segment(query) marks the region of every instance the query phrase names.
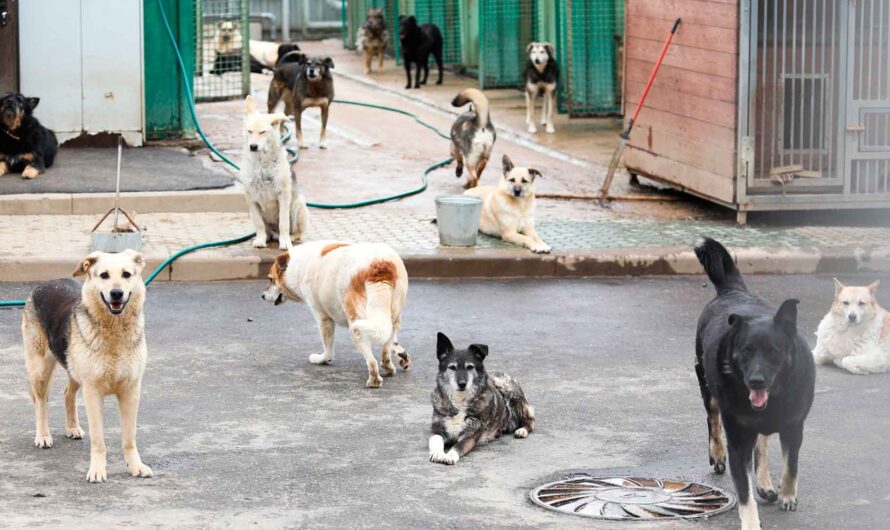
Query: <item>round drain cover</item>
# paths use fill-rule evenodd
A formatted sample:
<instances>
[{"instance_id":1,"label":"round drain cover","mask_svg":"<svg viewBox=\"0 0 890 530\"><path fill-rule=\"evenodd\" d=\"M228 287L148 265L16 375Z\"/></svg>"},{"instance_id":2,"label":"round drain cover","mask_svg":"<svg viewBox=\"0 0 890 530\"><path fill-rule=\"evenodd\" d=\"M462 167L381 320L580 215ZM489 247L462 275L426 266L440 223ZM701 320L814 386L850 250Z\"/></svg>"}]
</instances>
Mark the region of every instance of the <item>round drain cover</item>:
<instances>
[{"instance_id":1,"label":"round drain cover","mask_svg":"<svg viewBox=\"0 0 890 530\"><path fill-rule=\"evenodd\" d=\"M730 510L736 502L732 495L716 487L683 481L633 477L598 477L583 475L577 475L559 481L546 484L533 490L529 496L534 503L547 509L563 513L599 519L628 520L688 519L709 517Z\"/></svg>"}]
</instances>

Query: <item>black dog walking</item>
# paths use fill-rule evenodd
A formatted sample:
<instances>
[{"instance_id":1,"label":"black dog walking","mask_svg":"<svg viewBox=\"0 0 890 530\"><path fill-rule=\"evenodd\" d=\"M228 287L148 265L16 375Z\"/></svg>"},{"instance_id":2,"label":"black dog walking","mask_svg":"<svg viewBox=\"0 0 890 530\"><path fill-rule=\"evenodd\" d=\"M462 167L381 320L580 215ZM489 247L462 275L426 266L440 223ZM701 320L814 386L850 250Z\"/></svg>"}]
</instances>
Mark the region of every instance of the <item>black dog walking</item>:
<instances>
[{"instance_id":1,"label":"black dog walking","mask_svg":"<svg viewBox=\"0 0 890 530\"><path fill-rule=\"evenodd\" d=\"M47 168L52 166L58 150L58 143L54 133L41 125L32 112L39 102L39 97L26 97L19 93L8 93L0 97L0 175L10 172L20 172L25 179L32 179Z\"/></svg>"},{"instance_id":2,"label":"black dog walking","mask_svg":"<svg viewBox=\"0 0 890 530\"><path fill-rule=\"evenodd\" d=\"M443 40L440 30L434 23L418 25L414 15L406 17L400 17L399 39L403 55L403 61L407 78L406 88L410 89L412 85L411 78L411 65L416 64L414 88L420 88L421 84L426 84L429 72L429 56L432 52L438 67L438 78L436 84L441 84L443 79L443 64L442 60ZM419 78L423 67L423 81Z\"/></svg>"},{"instance_id":3,"label":"black dog walking","mask_svg":"<svg viewBox=\"0 0 890 530\"><path fill-rule=\"evenodd\" d=\"M704 309L699 319L696 338L696 371L708 418L710 462L718 474L725 470L725 455L721 434L721 420L726 433L731 474L737 492L742 530L760 529L760 521L752 490L756 462L756 481L758 496L770 502L780 500L780 509L794 511L797 505L798 458L803 436L803 427L814 398L815 370L813 357L805 340L797 330L797 300L786 300L777 311L749 292L730 254L719 242L705 239L695 246L695 252L718 294ZM785 466L778 496L773 488L768 469L767 444L769 435L777 432L780 436Z\"/></svg>"}]
</instances>

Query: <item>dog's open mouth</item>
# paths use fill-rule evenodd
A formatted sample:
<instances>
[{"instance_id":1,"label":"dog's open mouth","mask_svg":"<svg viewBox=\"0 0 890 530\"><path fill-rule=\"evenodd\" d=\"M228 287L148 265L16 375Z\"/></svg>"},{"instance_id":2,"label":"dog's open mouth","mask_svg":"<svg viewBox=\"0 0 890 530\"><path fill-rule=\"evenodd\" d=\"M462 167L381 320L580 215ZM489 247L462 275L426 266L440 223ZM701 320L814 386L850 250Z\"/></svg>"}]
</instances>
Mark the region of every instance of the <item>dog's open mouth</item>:
<instances>
[{"instance_id":1,"label":"dog's open mouth","mask_svg":"<svg viewBox=\"0 0 890 530\"><path fill-rule=\"evenodd\" d=\"M116 315L121 313L124 309L127 302L123 300L117 301L109 301L105 299L104 295L102 295L102 299L106 306L107 306L111 313Z\"/></svg>"},{"instance_id":2,"label":"dog's open mouth","mask_svg":"<svg viewBox=\"0 0 890 530\"><path fill-rule=\"evenodd\" d=\"M766 408L768 400L768 390L750 390L749 395L749 399L751 403L752 408L757 411L760 411Z\"/></svg>"}]
</instances>

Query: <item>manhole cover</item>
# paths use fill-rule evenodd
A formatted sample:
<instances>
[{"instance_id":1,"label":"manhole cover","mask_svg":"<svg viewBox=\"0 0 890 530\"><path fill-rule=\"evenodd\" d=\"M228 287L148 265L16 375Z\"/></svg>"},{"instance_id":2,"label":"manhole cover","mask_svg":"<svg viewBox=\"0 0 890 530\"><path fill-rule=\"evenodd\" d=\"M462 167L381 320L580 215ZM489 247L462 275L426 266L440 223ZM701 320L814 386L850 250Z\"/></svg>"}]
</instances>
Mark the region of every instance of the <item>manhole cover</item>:
<instances>
[{"instance_id":1,"label":"manhole cover","mask_svg":"<svg viewBox=\"0 0 890 530\"><path fill-rule=\"evenodd\" d=\"M690 519L708 517L730 510L735 504L735 498L727 492L712 486L682 481L632 477L595 477L586 475L573 477L543 485L533 490L530 495L532 501L541 507L562 513L600 519L625 520Z\"/></svg>"}]
</instances>

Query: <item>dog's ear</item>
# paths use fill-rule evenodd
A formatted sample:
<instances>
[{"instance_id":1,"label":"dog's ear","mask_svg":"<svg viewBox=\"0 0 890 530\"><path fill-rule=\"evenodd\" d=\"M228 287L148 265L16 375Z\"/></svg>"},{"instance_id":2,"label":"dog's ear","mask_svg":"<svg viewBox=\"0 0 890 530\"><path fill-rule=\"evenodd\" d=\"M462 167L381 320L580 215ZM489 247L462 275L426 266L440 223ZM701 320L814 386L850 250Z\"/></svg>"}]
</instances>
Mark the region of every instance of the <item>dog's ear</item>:
<instances>
[{"instance_id":1,"label":"dog's ear","mask_svg":"<svg viewBox=\"0 0 890 530\"><path fill-rule=\"evenodd\" d=\"M290 256L289 253L284 253L279 255L275 257L274 265L278 274L283 274L287 267L289 263Z\"/></svg>"},{"instance_id":2,"label":"dog's ear","mask_svg":"<svg viewBox=\"0 0 890 530\"><path fill-rule=\"evenodd\" d=\"M333 60L329 57L325 57L327 58L324 58L323 63L328 69L334 69L334 64Z\"/></svg>"},{"instance_id":3,"label":"dog's ear","mask_svg":"<svg viewBox=\"0 0 890 530\"><path fill-rule=\"evenodd\" d=\"M799 300L795 299L789 299L784 301L773 318L773 325L786 332L789 336L793 336L797 330L797 305L799 304Z\"/></svg>"},{"instance_id":4,"label":"dog's ear","mask_svg":"<svg viewBox=\"0 0 890 530\"><path fill-rule=\"evenodd\" d=\"M553 46L548 42L544 43L544 47L551 59L555 59L555 52Z\"/></svg>"},{"instance_id":5,"label":"dog's ear","mask_svg":"<svg viewBox=\"0 0 890 530\"><path fill-rule=\"evenodd\" d=\"M256 102L252 95L247 95L245 99L245 109L246 113L250 114L255 112L256 108Z\"/></svg>"},{"instance_id":6,"label":"dog's ear","mask_svg":"<svg viewBox=\"0 0 890 530\"><path fill-rule=\"evenodd\" d=\"M31 111L33 111L38 105L40 101L40 97L27 97L26 99L27 101Z\"/></svg>"},{"instance_id":7,"label":"dog's ear","mask_svg":"<svg viewBox=\"0 0 890 530\"><path fill-rule=\"evenodd\" d=\"M84 275L89 276L89 271L98 259L100 256L101 252L97 251L94 251L83 259L78 265L73 274L74 277L78 277Z\"/></svg>"},{"instance_id":8,"label":"dog's ear","mask_svg":"<svg viewBox=\"0 0 890 530\"><path fill-rule=\"evenodd\" d=\"M477 360L481 362L487 357L488 353L488 346L481 344L471 344L468 349L472 352L474 356Z\"/></svg>"},{"instance_id":9,"label":"dog's ear","mask_svg":"<svg viewBox=\"0 0 890 530\"><path fill-rule=\"evenodd\" d=\"M880 284L880 280L876 280L867 286L872 296L876 296L877 289Z\"/></svg>"},{"instance_id":10,"label":"dog's ear","mask_svg":"<svg viewBox=\"0 0 890 530\"><path fill-rule=\"evenodd\" d=\"M289 120L288 116L281 112L277 112L270 115L270 121L272 125L278 125Z\"/></svg>"},{"instance_id":11,"label":"dog's ear","mask_svg":"<svg viewBox=\"0 0 890 530\"><path fill-rule=\"evenodd\" d=\"M530 54L531 51L533 47L536 43L534 42L530 42L527 46L526 50L526 54Z\"/></svg>"},{"instance_id":12,"label":"dog's ear","mask_svg":"<svg viewBox=\"0 0 890 530\"><path fill-rule=\"evenodd\" d=\"M540 171L534 168L528 168L528 173L532 176L533 180L542 177L542 175Z\"/></svg>"},{"instance_id":13,"label":"dog's ear","mask_svg":"<svg viewBox=\"0 0 890 530\"><path fill-rule=\"evenodd\" d=\"M453 346L450 340L447 336L440 332L437 332L437 358L440 360L446 355L450 353L454 350Z\"/></svg>"},{"instance_id":14,"label":"dog's ear","mask_svg":"<svg viewBox=\"0 0 890 530\"><path fill-rule=\"evenodd\" d=\"M142 253L132 249L127 249L122 252L132 259L137 269L137 274L141 275L142 269L143 271L145 265L145 261Z\"/></svg>"},{"instance_id":15,"label":"dog's ear","mask_svg":"<svg viewBox=\"0 0 890 530\"><path fill-rule=\"evenodd\" d=\"M506 175L515 167L512 161L508 156L509 155L504 154L502 158L503 173Z\"/></svg>"},{"instance_id":16,"label":"dog's ear","mask_svg":"<svg viewBox=\"0 0 890 530\"><path fill-rule=\"evenodd\" d=\"M840 293L845 287L845 285L836 278L833 278L833 280L835 288L835 296L837 297Z\"/></svg>"}]
</instances>

